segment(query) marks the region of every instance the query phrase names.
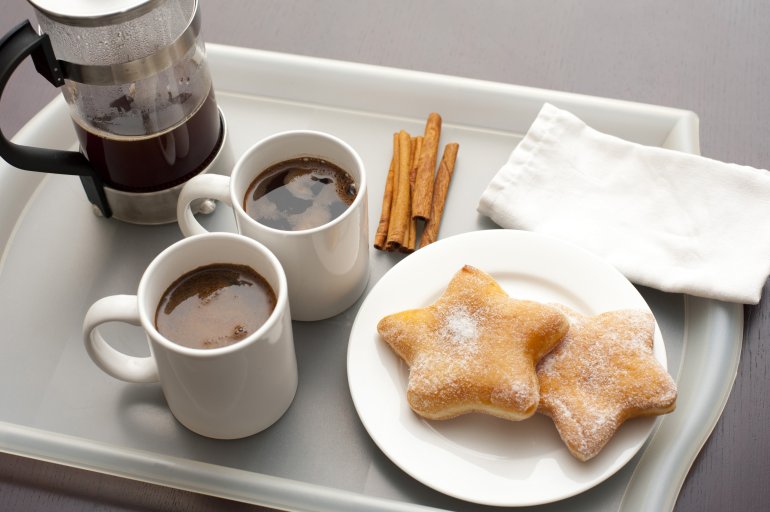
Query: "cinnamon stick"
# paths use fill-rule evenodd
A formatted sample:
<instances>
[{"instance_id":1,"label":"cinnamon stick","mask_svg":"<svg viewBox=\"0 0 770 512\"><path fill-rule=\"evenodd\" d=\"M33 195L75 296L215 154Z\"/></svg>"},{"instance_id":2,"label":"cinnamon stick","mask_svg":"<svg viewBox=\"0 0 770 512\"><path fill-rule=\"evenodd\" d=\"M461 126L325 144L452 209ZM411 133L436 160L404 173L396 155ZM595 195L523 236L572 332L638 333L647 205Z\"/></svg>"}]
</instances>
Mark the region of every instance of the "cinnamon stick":
<instances>
[{"instance_id":1,"label":"cinnamon stick","mask_svg":"<svg viewBox=\"0 0 770 512\"><path fill-rule=\"evenodd\" d=\"M457 143L450 143L445 146L441 162L436 176L432 199L432 205L430 217L426 224L420 240L420 248L424 247L429 244L437 240L441 220L445 205L449 187L453 173L459 146Z\"/></svg>"},{"instance_id":2,"label":"cinnamon stick","mask_svg":"<svg viewBox=\"0 0 770 512\"><path fill-rule=\"evenodd\" d=\"M423 136L412 137L411 143L412 149L411 155L409 179L410 185L410 193L413 194L417 168L422 144ZM416 248L417 238L417 223L410 213L409 220L407 240L402 246L401 249L402 252L409 253L413 252Z\"/></svg>"},{"instance_id":3,"label":"cinnamon stick","mask_svg":"<svg viewBox=\"0 0 770 512\"><path fill-rule=\"evenodd\" d=\"M397 249L404 253L410 253L414 251L416 247L416 223L413 219L409 218L407 222L407 231L406 231L403 244Z\"/></svg>"},{"instance_id":4,"label":"cinnamon stick","mask_svg":"<svg viewBox=\"0 0 770 512\"><path fill-rule=\"evenodd\" d=\"M416 219L428 220L431 215L431 208L434 185L434 177L439 146L442 120L438 113L433 112L429 114L426 124L417 173L416 176L414 193L412 201L412 217Z\"/></svg>"},{"instance_id":5,"label":"cinnamon stick","mask_svg":"<svg viewBox=\"0 0 770 512\"><path fill-rule=\"evenodd\" d=\"M393 140L393 159L394 165L393 188L391 199L390 216L390 221L388 227L388 238L386 238L385 249L387 252L397 248L390 239L390 234L393 229L393 215L395 211L399 187L400 169L400 139L399 132L395 132Z\"/></svg>"},{"instance_id":6,"label":"cinnamon stick","mask_svg":"<svg viewBox=\"0 0 770 512\"><path fill-rule=\"evenodd\" d=\"M393 138L393 144L394 150L387 177L382 203L381 214L373 245L376 249L385 250L386 243L390 221L391 207L393 194L395 167L398 139L398 134L394 133Z\"/></svg>"},{"instance_id":7,"label":"cinnamon stick","mask_svg":"<svg viewBox=\"0 0 770 512\"><path fill-rule=\"evenodd\" d=\"M403 130L398 133L398 158L394 178L395 190L386 246L390 250L396 250L405 243L408 229L408 223L410 219L410 211L411 199L409 179L411 144L411 136Z\"/></svg>"},{"instance_id":8,"label":"cinnamon stick","mask_svg":"<svg viewBox=\"0 0 770 512\"><path fill-rule=\"evenodd\" d=\"M420 135L413 138L414 146L412 156L412 167L410 171L410 184L414 186L416 179L417 172L419 164L419 159L422 149L423 141L424 137Z\"/></svg>"}]
</instances>

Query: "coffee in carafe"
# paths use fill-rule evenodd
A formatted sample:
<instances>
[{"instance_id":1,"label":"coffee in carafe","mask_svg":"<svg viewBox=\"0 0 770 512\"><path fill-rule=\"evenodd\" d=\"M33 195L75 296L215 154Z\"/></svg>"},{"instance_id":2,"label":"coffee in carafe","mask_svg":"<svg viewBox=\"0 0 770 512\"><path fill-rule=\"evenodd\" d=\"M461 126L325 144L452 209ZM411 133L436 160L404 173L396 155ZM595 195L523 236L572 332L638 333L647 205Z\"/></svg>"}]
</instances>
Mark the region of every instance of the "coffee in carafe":
<instances>
[{"instance_id":1,"label":"coffee in carafe","mask_svg":"<svg viewBox=\"0 0 770 512\"><path fill-rule=\"evenodd\" d=\"M0 154L10 163L22 169L80 175L89 200L105 215L134 223L151 224L175 221L176 200L181 185L193 176L206 172L229 174L232 159L226 138L226 124L217 104L200 31L200 14L197 0L118 0L61 2L53 0L29 0L35 9L42 35L34 34L29 24L19 26L4 38L0 58L13 63L1 72L10 74L24 55L31 55L39 71L63 91L80 145L80 153L21 148L10 143L0 145Z\"/></svg>"},{"instance_id":2,"label":"coffee in carafe","mask_svg":"<svg viewBox=\"0 0 770 512\"><path fill-rule=\"evenodd\" d=\"M175 186L197 174L210 163L220 138L220 117L212 90L193 114L175 126L159 133L153 132L130 135L119 135L95 128L92 123L88 126L77 121L74 123L81 150L94 168L103 178L106 185L116 189L131 192L151 192Z\"/></svg>"}]
</instances>

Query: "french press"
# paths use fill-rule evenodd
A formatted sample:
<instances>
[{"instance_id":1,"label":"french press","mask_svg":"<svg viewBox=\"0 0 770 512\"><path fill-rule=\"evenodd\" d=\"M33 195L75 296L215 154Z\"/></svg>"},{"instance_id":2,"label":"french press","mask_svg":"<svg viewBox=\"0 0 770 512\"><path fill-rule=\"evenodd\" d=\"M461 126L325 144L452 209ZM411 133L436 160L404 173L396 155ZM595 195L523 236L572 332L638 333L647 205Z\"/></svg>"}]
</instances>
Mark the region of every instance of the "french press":
<instances>
[{"instance_id":1,"label":"french press","mask_svg":"<svg viewBox=\"0 0 770 512\"><path fill-rule=\"evenodd\" d=\"M224 117L217 105L200 32L200 13L198 0L28 0L34 9L39 26L39 34L28 21L18 25L0 40L0 96L12 73L27 56L31 56L37 71L56 87L61 87L77 134L80 151L63 151L22 146L12 143L0 131L0 156L10 164L21 169L79 176L88 199L98 214L133 223L152 225L176 220L176 199L183 184L191 177L204 172L229 174L232 162Z\"/></svg>"}]
</instances>

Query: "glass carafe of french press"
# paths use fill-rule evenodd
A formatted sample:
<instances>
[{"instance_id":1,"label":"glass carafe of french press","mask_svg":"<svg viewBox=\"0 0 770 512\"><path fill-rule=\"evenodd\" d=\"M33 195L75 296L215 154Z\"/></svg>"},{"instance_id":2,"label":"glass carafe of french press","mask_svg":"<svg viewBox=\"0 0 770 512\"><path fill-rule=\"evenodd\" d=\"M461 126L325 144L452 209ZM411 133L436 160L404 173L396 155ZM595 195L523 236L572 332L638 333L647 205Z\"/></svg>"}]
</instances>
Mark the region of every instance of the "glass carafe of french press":
<instances>
[{"instance_id":1,"label":"glass carafe of french press","mask_svg":"<svg viewBox=\"0 0 770 512\"><path fill-rule=\"evenodd\" d=\"M28 22L20 24L0 41L0 95L10 75L26 56L31 56L38 71L61 90L70 110L80 147L79 153L18 146L0 135L0 155L10 164L22 169L80 176L88 199L102 215L134 223L155 224L175 221L176 198L183 183L193 176L205 172L229 174L232 158L226 139L226 123L217 105L200 32L200 14L197 0L29 0L35 10L40 31L39 35Z\"/></svg>"}]
</instances>

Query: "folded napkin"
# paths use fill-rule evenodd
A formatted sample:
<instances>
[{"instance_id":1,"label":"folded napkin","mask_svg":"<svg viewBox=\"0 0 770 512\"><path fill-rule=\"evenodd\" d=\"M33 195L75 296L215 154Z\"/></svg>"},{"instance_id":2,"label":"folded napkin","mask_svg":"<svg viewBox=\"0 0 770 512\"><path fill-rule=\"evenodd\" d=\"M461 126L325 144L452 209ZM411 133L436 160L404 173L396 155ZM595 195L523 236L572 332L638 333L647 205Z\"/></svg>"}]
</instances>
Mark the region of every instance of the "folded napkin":
<instances>
[{"instance_id":1,"label":"folded napkin","mask_svg":"<svg viewBox=\"0 0 770 512\"><path fill-rule=\"evenodd\" d=\"M523 139L483 193L477 210L503 227L528 230L548 234L574 242L609 261L632 282L666 291L683 293L732 302L757 304L770 272L770 172L661 148L644 146L596 131L570 113L546 103Z\"/></svg>"}]
</instances>

